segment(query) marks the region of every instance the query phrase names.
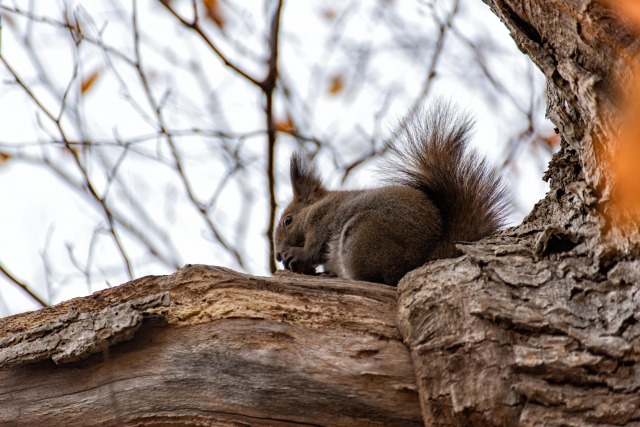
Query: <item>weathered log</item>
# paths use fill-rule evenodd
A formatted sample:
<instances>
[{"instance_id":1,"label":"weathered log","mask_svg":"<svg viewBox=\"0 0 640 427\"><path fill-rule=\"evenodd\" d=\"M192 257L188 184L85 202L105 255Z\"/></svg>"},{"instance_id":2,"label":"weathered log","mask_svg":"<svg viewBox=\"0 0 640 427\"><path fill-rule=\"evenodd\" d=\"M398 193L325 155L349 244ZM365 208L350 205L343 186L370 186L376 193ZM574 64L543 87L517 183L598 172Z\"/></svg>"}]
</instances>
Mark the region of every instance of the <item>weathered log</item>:
<instances>
[{"instance_id":1,"label":"weathered log","mask_svg":"<svg viewBox=\"0 0 640 427\"><path fill-rule=\"evenodd\" d=\"M286 274L273 278L254 277L215 267L189 266L170 276L148 277L38 311L0 319L0 425L144 425L165 423L231 425L422 426L422 422L409 350L401 343L395 324L396 290L387 286Z\"/></svg>"}]
</instances>

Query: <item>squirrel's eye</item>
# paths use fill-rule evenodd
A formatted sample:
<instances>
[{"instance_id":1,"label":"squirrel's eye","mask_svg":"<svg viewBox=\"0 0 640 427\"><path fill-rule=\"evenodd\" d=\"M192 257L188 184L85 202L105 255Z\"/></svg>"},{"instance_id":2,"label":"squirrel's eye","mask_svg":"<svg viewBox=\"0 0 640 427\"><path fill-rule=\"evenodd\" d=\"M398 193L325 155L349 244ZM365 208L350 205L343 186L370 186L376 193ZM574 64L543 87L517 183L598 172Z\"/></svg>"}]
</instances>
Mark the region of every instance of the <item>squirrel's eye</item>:
<instances>
[{"instance_id":1,"label":"squirrel's eye","mask_svg":"<svg viewBox=\"0 0 640 427\"><path fill-rule=\"evenodd\" d=\"M283 227L286 228L291 224L292 220L292 216L290 214L283 219Z\"/></svg>"}]
</instances>

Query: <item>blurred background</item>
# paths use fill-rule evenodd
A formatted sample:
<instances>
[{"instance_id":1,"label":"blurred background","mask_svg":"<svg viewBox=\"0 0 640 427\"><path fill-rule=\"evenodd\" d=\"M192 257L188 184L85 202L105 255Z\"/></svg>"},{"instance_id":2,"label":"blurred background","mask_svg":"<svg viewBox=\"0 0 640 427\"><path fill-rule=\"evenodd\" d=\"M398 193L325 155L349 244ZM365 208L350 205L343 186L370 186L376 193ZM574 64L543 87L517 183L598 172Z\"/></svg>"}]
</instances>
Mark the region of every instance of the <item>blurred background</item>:
<instances>
[{"instance_id":1,"label":"blurred background","mask_svg":"<svg viewBox=\"0 0 640 427\"><path fill-rule=\"evenodd\" d=\"M515 211L510 223L518 223L547 190L541 175L560 140L545 117L545 79L529 59L518 50L503 25L480 0L257 1L199 0L50 0L0 1L0 270L0 316L35 309L147 275L170 274L186 263L219 265L257 275L270 275L275 267L269 237L279 211L289 198L288 159L293 151L305 152L317 161L328 186L351 188L377 185L375 169L398 122L435 98L445 98L476 117L475 147L503 172L514 196Z\"/></svg>"}]
</instances>

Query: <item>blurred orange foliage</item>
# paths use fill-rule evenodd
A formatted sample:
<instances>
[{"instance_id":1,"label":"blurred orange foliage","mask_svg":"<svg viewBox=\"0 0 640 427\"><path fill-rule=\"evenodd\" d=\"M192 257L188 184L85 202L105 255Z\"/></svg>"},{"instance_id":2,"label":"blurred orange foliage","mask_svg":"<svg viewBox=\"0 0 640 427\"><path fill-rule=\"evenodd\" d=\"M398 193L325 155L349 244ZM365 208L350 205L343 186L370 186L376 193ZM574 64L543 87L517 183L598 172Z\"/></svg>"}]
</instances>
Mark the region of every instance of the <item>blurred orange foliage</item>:
<instances>
[{"instance_id":1,"label":"blurred orange foliage","mask_svg":"<svg viewBox=\"0 0 640 427\"><path fill-rule=\"evenodd\" d=\"M612 10L613 10L619 15L621 19L627 22L632 24L636 30L640 30L640 2L636 0L607 0L606 2Z\"/></svg>"},{"instance_id":2,"label":"blurred orange foliage","mask_svg":"<svg viewBox=\"0 0 640 427\"><path fill-rule=\"evenodd\" d=\"M612 161L612 171L617 184L614 193L614 198L621 208L630 211L636 211L640 212L640 106L629 102L626 105L626 109L623 113L625 116L621 130L615 142L615 149ZM640 87L637 83L633 89L634 96L631 97L639 100L640 92Z\"/></svg>"},{"instance_id":3,"label":"blurred orange foliage","mask_svg":"<svg viewBox=\"0 0 640 427\"><path fill-rule=\"evenodd\" d=\"M201 0L207 12L207 17L213 21L221 30L225 23L223 15L221 12L220 4L218 0Z\"/></svg>"},{"instance_id":4,"label":"blurred orange foliage","mask_svg":"<svg viewBox=\"0 0 640 427\"><path fill-rule=\"evenodd\" d=\"M87 91L91 89L91 88L97 80L100 75L100 72L101 71L97 70L88 75L81 83L81 94L84 95Z\"/></svg>"},{"instance_id":5,"label":"blurred orange foliage","mask_svg":"<svg viewBox=\"0 0 640 427\"><path fill-rule=\"evenodd\" d=\"M632 77L629 81L621 82L621 92L625 98L621 101L620 113L622 117L620 131L613 142L614 151L612 157L611 170L615 183L613 195L614 200L619 207L635 216L640 212L640 106L637 101L640 97L640 63L632 64ZM640 34L640 2L635 0L607 0L606 2L609 6L620 18L624 22L631 25L630 29Z\"/></svg>"},{"instance_id":6,"label":"blurred orange foliage","mask_svg":"<svg viewBox=\"0 0 640 427\"><path fill-rule=\"evenodd\" d=\"M540 138L543 143L552 151L557 149L560 145L561 139L560 135L554 132L554 133L543 135L542 134Z\"/></svg>"},{"instance_id":7,"label":"blurred orange foliage","mask_svg":"<svg viewBox=\"0 0 640 427\"><path fill-rule=\"evenodd\" d=\"M0 165L2 165L8 161L11 157L12 156L8 154L3 152L0 152Z\"/></svg>"},{"instance_id":8,"label":"blurred orange foliage","mask_svg":"<svg viewBox=\"0 0 640 427\"><path fill-rule=\"evenodd\" d=\"M343 91L345 83L344 81L344 77L341 75L336 75L332 77L330 81L330 85L328 91L330 95L336 95Z\"/></svg>"},{"instance_id":9,"label":"blurred orange foliage","mask_svg":"<svg viewBox=\"0 0 640 427\"><path fill-rule=\"evenodd\" d=\"M295 130L295 126L293 122L293 121L289 115L284 119L286 120L280 120L276 122L276 129L281 132L290 134L294 132Z\"/></svg>"},{"instance_id":10,"label":"blurred orange foliage","mask_svg":"<svg viewBox=\"0 0 640 427\"><path fill-rule=\"evenodd\" d=\"M335 20L337 16L336 11L330 8L324 8L321 13L325 20L331 22Z\"/></svg>"}]
</instances>

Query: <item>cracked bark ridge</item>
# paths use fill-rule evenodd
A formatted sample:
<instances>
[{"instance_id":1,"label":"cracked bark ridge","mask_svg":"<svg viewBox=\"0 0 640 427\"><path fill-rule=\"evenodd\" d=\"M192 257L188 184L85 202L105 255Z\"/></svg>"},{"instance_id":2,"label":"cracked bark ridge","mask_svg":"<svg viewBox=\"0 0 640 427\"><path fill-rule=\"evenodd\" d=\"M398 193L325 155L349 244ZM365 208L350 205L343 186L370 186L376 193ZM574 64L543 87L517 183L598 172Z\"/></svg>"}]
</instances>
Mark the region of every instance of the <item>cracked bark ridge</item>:
<instances>
[{"instance_id":1,"label":"cracked bark ridge","mask_svg":"<svg viewBox=\"0 0 640 427\"><path fill-rule=\"evenodd\" d=\"M561 149L553 158L545 176L550 182L550 191L522 224L475 245L460 245L464 257L436 262L408 274L398 286L398 327L413 356L425 425L442 426L535 426L640 425L640 274L638 222L622 224L610 198L614 184L608 165L614 146L620 90L637 61L639 40L601 2L584 0L525 1L521 0L484 0L509 28L517 45L535 61L548 78L548 114L562 133Z\"/></svg>"},{"instance_id":2,"label":"cracked bark ridge","mask_svg":"<svg viewBox=\"0 0 640 427\"><path fill-rule=\"evenodd\" d=\"M273 278L253 277L222 268L190 265L169 276L147 277L43 310L0 319L0 336L11 355L0 369L0 425L169 425L278 426L311 425L350 426L421 426L422 419L410 353L401 340L395 323L396 289L381 285L282 273ZM87 350L73 353L79 361L57 365L49 361L32 362L52 355L38 349L67 340L65 348L90 347L77 324L86 320L90 325L125 324L131 338L113 345L90 357ZM57 362L72 360L67 355Z\"/></svg>"},{"instance_id":3,"label":"cracked bark ridge","mask_svg":"<svg viewBox=\"0 0 640 427\"><path fill-rule=\"evenodd\" d=\"M0 367L37 362L51 358L57 364L81 360L118 342L131 339L142 323L144 310L168 306L169 296L167 292L138 298L123 303L110 305L97 312L86 312L80 313L76 307L70 307L68 312L54 319L19 333L0 339Z\"/></svg>"},{"instance_id":4,"label":"cracked bark ridge","mask_svg":"<svg viewBox=\"0 0 640 427\"><path fill-rule=\"evenodd\" d=\"M438 262L411 273L403 280L400 298L399 328L412 351L426 425L537 425L587 426L592 425L638 425L640 418L640 372L638 368L640 343L640 294L638 290L640 261L621 261L606 272L586 257L559 256L534 262L527 245L507 243L515 237L512 232L481 245L462 247L466 257Z\"/></svg>"}]
</instances>

